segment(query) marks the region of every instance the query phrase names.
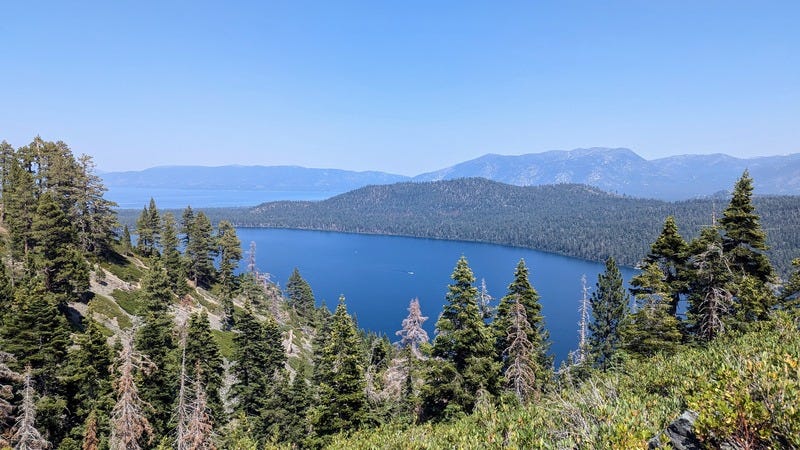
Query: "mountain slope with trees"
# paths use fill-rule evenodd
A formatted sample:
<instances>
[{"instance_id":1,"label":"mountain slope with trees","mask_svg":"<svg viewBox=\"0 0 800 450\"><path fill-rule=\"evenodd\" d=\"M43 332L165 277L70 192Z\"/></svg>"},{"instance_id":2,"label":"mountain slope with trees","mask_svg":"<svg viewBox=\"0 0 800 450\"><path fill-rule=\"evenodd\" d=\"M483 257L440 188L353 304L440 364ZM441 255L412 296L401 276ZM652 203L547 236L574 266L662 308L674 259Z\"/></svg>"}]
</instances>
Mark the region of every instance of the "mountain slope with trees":
<instances>
[{"instance_id":1,"label":"mountain slope with trees","mask_svg":"<svg viewBox=\"0 0 800 450\"><path fill-rule=\"evenodd\" d=\"M671 202L615 196L588 186L567 184L530 187L513 186L482 179L473 178L448 181L369 186L318 202L269 202L250 209L230 209L208 210L210 215L224 216L238 226L310 229L329 231L382 234L494 243L529 248L599 261L611 256L623 265L635 265L647 252L648 243L658 236L664 216L675 216L681 234L688 237L696 236L702 227L720 218L726 200L712 199ZM768 255L781 273L788 273L792 259L800 252L800 233L795 225L800 219L800 197L760 196L753 201L768 233Z\"/></svg>"}]
</instances>

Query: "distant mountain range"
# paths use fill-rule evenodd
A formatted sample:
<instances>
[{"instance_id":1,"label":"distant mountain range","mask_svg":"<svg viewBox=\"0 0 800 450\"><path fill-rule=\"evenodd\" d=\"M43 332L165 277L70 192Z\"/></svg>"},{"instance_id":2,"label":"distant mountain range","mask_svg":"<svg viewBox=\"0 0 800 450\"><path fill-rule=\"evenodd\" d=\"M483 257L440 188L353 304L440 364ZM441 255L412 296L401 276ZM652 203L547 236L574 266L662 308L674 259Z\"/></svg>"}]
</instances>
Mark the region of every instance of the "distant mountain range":
<instances>
[{"instance_id":1,"label":"distant mountain range","mask_svg":"<svg viewBox=\"0 0 800 450\"><path fill-rule=\"evenodd\" d=\"M756 195L800 195L800 153L787 155L741 159L722 154L675 156L647 161L629 149L591 148L568 151L553 151L515 156L489 154L439 170L411 177L380 172L359 172L331 169L313 169L294 166L224 166L218 167L184 166L159 167L133 172L113 172L102 174L106 184L110 189L121 187L197 189L332 192L344 192L364 186L388 184L404 181L433 181L478 177L519 186L571 183L587 184L609 192L636 197L676 200L710 196L729 189L744 170L748 169L755 180Z\"/></svg>"}]
</instances>

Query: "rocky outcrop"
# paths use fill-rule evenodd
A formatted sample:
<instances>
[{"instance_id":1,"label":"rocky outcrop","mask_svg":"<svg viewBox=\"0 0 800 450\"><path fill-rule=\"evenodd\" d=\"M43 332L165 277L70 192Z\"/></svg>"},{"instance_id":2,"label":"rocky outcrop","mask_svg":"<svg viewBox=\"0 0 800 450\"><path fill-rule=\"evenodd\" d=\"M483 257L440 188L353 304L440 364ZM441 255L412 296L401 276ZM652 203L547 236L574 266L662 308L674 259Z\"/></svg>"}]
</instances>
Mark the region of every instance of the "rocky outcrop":
<instances>
[{"instance_id":1,"label":"rocky outcrop","mask_svg":"<svg viewBox=\"0 0 800 450\"><path fill-rule=\"evenodd\" d=\"M668 425L668 426L661 435L655 437L648 442L648 449L655 449L664 448L665 443L669 443L676 450L700 450L704 448L701 443L697 438L693 430L693 425L698 416L696 412L686 410L682 413L680 417ZM662 442L662 437L666 437L666 440Z\"/></svg>"}]
</instances>

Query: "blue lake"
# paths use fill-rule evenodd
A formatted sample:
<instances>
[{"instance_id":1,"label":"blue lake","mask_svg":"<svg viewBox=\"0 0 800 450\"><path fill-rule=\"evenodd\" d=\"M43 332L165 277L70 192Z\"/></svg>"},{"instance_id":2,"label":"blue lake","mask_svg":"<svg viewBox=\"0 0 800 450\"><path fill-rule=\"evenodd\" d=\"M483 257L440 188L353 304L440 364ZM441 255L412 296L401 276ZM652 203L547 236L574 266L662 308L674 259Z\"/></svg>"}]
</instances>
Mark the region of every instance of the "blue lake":
<instances>
[{"instance_id":1,"label":"blue lake","mask_svg":"<svg viewBox=\"0 0 800 450\"><path fill-rule=\"evenodd\" d=\"M557 364L576 348L582 275L586 275L588 286L593 289L599 273L605 268L603 264L531 250L496 245L388 236L379 236L277 229L241 228L237 231L246 252L251 242L256 242L256 265L260 271L270 273L272 281L284 286L294 267L298 268L303 277L310 283L318 303L325 302L330 309L334 309L340 295L344 295L349 312L356 317L359 327L387 335L393 342L412 298L419 298L423 314L429 317L425 325L432 340L435 322L444 304L451 273L460 256L466 256L477 279L476 286L484 279L495 306L513 279L515 267L520 259L524 258L529 268L531 282L540 295L547 327L550 331L552 343L551 353L555 355ZM636 272L631 268L620 268L626 281ZM240 268L244 270L247 264L246 253Z\"/></svg>"}]
</instances>

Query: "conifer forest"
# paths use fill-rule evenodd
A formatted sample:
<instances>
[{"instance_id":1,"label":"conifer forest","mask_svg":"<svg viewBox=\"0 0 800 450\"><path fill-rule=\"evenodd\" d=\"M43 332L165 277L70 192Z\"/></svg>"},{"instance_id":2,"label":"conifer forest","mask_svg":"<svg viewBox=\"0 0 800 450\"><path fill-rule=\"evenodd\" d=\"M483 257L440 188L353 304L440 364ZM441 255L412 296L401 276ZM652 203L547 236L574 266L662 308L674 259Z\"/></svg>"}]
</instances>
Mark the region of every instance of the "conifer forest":
<instances>
[{"instance_id":1,"label":"conifer forest","mask_svg":"<svg viewBox=\"0 0 800 450\"><path fill-rule=\"evenodd\" d=\"M423 311L417 299L409 299L408 314L393 337L358 329L343 296L333 310L320 306L311 287L297 268L281 288L259 272L254 246L244 251L232 218L212 217L202 210L161 211L152 199L130 225L122 224L89 155L76 156L67 144L36 139L16 149L3 140L0 153L0 448L70 450L340 448L366 449L535 448L559 449L706 448L757 449L800 449L800 254L776 271L768 241L749 172L741 174L715 221L688 239L678 216L664 215L658 236L637 259L638 271L627 289L613 254L629 250L607 251L604 271L585 280L584 299L562 299L581 309L577 348L557 367L549 351L550 333L525 260L508 269L514 280L496 300L477 282L466 256L456 260L438 311ZM776 234L796 233L796 223L789 223ZM422 327L426 321L436 322L433 336ZM236 271L243 260L249 269Z\"/></svg>"}]
</instances>

